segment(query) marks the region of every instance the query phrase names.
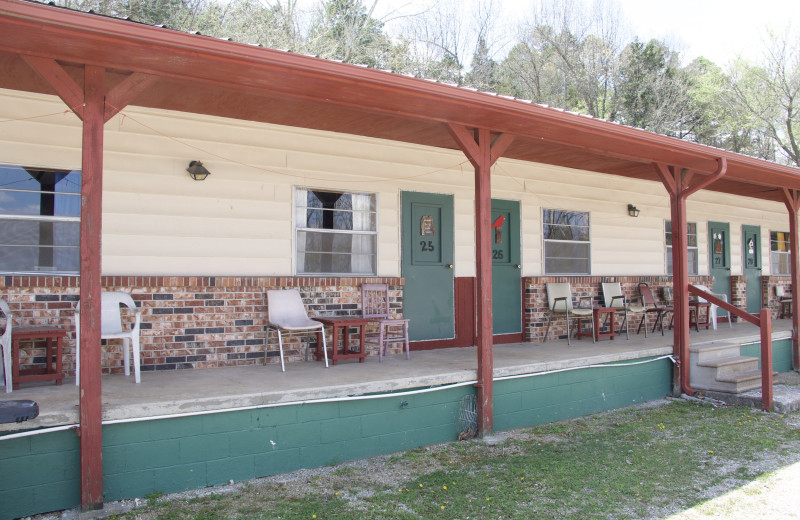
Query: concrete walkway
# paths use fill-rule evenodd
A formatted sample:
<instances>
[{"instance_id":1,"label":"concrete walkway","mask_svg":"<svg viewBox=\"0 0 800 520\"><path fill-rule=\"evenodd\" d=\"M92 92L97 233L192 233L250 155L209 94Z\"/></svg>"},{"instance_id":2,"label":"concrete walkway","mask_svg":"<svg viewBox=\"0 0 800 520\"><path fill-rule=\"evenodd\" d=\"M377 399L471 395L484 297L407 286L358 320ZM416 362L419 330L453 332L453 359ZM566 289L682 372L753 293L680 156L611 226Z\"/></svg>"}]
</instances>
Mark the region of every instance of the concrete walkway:
<instances>
[{"instance_id":1,"label":"concrete walkway","mask_svg":"<svg viewBox=\"0 0 800 520\"><path fill-rule=\"evenodd\" d=\"M477 347L412 351L410 362L400 355L387 356L381 364L375 356L368 357L364 363L346 361L325 370L323 363L316 361L289 363L285 373L280 371L280 364L153 372L141 372L141 384L135 385L132 376L108 375L102 377L103 421L110 421L260 406L279 403L291 403L378 393L385 393L459 383L468 383L476 379ZM502 377L647 358L672 354L673 335L667 330L667 334L633 335L627 341L624 335L592 343L589 339L573 340L570 347L565 340L543 343L517 343L494 346L494 377ZM78 424L78 390L73 378L66 378L60 387L49 383L27 383L3 399L31 399L39 404L40 414L37 419L19 424L0 424L0 432ZM743 322L730 328L724 323L716 330L691 331L692 344L735 340L742 343L759 342L759 329ZM774 320L774 339L791 337L791 320Z\"/></svg>"}]
</instances>

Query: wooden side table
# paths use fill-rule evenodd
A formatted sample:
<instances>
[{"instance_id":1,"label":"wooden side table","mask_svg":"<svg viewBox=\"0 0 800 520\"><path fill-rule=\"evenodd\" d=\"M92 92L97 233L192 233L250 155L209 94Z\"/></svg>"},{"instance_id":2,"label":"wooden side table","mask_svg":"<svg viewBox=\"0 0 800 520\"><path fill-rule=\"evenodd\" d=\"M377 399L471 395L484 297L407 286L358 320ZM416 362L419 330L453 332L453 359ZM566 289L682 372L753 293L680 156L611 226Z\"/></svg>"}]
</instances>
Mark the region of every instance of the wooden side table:
<instances>
[{"instance_id":1,"label":"wooden side table","mask_svg":"<svg viewBox=\"0 0 800 520\"><path fill-rule=\"evenodd\" d=\"M710 321L710 308L711 304L707 302L689 301L690 317L690 321L689 326L694 325L697 332L699 332L699 326L704 326L707 330L711 324ZM701 309L705 309L705 312L703 316L704 320L701 322Z\"/></svg>"},{"instance_id":2,"label":"wooden side table","mask_svg":"<svg viewBox=\"0 0 800 520\"><path fill-rule=\"evenodd\" d=\"M12 328L12 375L13 389L19 389L19 383L33 381L54 380L56 385L61 385L64 378L62 360L63 339L66 332L66 328L54 326L19 326ZM43 367L20 370L20 341L35 341L38 340L46 340L46 360Z\"/></svg>"},{"instance_id":3,"label":"wooden side table","mask_svg":"<svg viewBox=\"0 0 800 520\"><path fill-rule=\"evenodd\" d=\"M315 317L311 318L320 322L325 326L330 326L332 329L332 343L329 347L329 358L335 366L339 360L346 359L358 359L362 364L367 354L365 346L365 329L369 320L357 317ZM349 332L350 327L359 327L359 340L358 350L350 349ZM323 351L322 334L324 334L324 327L318 334L318 339L316 357L317 361L323 359ZM342 350L339 349L339 338L340 330L343 335L342 344Z\"/></svg>"},{"instance_id":4,"label":"wooden side table","mask_svg":"<svg viewBox=\"0 0 800 520\"><path fill-rule=\"evenodd\" d=\"M616 334L615 327L615 316L616 308L604 307L595 307L593 310L593 330L589 332L583 332L582 320L586 318L577 317L577 325L576 338L591 337L593 333L596 341L602 338L607 337L613 340ZM600 322L602 316L607 316L610 323L610 329L605 332L601 332L600 327Z\"/></svg>"}]
</instances>

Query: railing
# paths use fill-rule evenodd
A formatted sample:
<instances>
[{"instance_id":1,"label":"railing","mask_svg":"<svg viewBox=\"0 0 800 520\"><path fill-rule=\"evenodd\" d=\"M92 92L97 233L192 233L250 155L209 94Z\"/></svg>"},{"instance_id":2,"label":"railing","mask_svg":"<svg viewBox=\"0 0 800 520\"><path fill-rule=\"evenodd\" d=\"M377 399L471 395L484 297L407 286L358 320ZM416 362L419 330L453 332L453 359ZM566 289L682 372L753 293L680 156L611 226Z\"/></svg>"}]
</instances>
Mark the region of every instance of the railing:
<instances>
[{"instance_id":1,"label":"railing","mask_svg":"<svg viewBox=\"0 0 800 520\"><path fill-rule=\"evenodd\" d=\"M773 411L773 373L772 350L772 327L770 309L762 308L758 315L749 313L730 304L695 286L688 284L688 293L698 296L740 318L759 327L761 340L761 374L762 408L766 411Z\"/></svg>"}]
</instances>

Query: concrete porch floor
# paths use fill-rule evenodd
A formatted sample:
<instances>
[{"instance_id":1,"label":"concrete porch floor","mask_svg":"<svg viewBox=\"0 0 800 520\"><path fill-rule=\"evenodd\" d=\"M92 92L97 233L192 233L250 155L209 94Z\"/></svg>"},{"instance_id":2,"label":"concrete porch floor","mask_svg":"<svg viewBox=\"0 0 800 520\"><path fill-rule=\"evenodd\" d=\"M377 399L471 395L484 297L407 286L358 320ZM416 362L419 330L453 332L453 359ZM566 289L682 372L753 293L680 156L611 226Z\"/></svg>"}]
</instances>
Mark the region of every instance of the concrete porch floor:
<instances>
[{"instance_id":1,"label":"concrete porch floor","mask_svg":"<svg viewBox=\"0 0 800 520\"><path fill-rule=\"evenodd\" d=\"M345 361L325 369L323 363L315 361L287 363L286 373L281 372L279 363L261 365L194 370L142 372L140 385L134 384L132 376L108 375L102 377L103 421L118 421L217 410L242 408L380 393L387 393L449 384L468 383L476 379L477 349L472 347L412 352L410 362L402 355L390 355L380 364L375 356L368 357L364 363ZM605 339L592 343L588 338L573 340L569 347L566 340L552 340L545 343L516 343L494 345L494 375L498 377L526 374L667 355L672 353L672 330L665 334L633 335L626 341L624 333L613 340ZM26 383L18 390L4 395L3 400L29 399L39 403L40 414L37 419L19 424L0 424L0 432L78 424L78 390L73 378L66 378L60 387L49 383ZM724 322L715 330L691 331L692 344L726 341L752 343L760 340L758 327L745 323L734 324L731 328ZM791 338L791 319L773 321L773 339Z\"/></svg>"}]
</instances>

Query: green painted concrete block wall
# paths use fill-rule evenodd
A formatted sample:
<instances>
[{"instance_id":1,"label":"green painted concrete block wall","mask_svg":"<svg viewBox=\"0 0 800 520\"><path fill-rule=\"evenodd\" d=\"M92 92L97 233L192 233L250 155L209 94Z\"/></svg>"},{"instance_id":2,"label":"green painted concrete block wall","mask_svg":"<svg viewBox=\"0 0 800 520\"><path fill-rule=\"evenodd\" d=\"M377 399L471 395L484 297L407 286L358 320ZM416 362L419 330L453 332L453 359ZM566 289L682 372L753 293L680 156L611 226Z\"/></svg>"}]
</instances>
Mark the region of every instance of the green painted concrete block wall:
<instances>
[{"instance_id":1,"label":"green painted concrete block wall","mask_svg":"<svg viewBox=\"0 0 800 520\"><path fill-rule=\"evenodd\" d=\"M792 370L792 350L791 339L774 340L772 344L773 358L773 371L778 372L788 372ZM742 345L740 351L742 356L756 357L760 359L761 355L760 350L760 342L754 344Z\"/></svg>"},{"instance_id":2,"label":"green painted concrete block wall","mask_svg":"<svg viewBox=\"0 0 800 520\"><path fill-rule=\"evenodd\" d=\"M418 394L388 396L372 399L304 404L103 426L104 497L106 501L206 487L330 464L456 440L459 400L476 391L471 385ZM498 431L560 420L659 398L669 394L673 370L669 359L640 365L589 369L495 382L495 427ZM80 505L78 439L74 432L59 432L0 442L0 520Z\"/></svg>"},{"instance_id":3,"label":"green painted concrete block wall","mask_svg":"<svg viewBox=\"0 0 800 520\"><path fill-rule=\"evenodd\" d=\"M673 363L667 358L632 366L605 366L495 382L495 430L506 430L562 420L619 408L665 397L671 392Z\"/></svg>"}]
</instances>

